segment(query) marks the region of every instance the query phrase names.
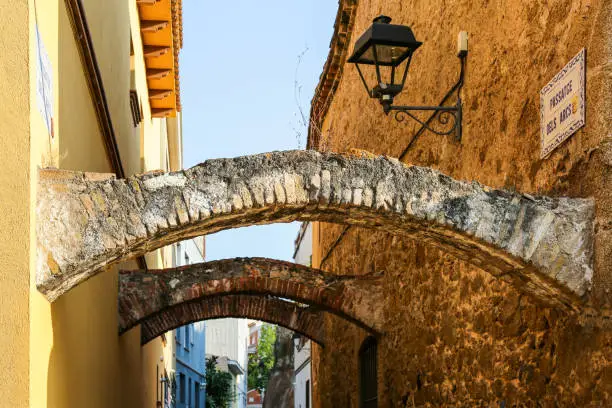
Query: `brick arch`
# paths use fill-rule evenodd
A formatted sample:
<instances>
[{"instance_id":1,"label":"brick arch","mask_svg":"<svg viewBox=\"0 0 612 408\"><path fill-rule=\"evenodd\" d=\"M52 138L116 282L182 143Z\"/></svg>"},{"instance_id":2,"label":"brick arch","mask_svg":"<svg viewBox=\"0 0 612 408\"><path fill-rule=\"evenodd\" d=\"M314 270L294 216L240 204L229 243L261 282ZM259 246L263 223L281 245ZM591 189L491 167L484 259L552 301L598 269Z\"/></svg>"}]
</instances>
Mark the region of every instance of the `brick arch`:
<instances>
[{"instance_id":1,"label":"brick arch","mask_svg":"<svg viewBox=\"0 0 612 408\"><path fill-rule=\"evenodd\" d=\"M119 281L119 309L120 333L138 324L143 324L147 340L152 336L201 318L227 317L234 312L238 316L264 320L267 312L276 320L272 322L305 334L314 339L323 336L315 331L322 326L319 312L328 311L352 322L374 334L378 333L383 322L381 312L377 306L382 301L381 294L382 275L348 276L331 275L319 270L288 262L262 258L234 258L160 270L121 271ZM287 299L309 305L306 309L280 299ZM228 296L243 296L230 301L219 300ZM204 310L209 307L215 308L223 305L228 309ZM304 322L295 322L294 318L304 317Z\"/></svg>"},{"instance_id":2,"label":"brick arch","mask_svg":"<svg viewBox=\"0 0 612 408\"><path fill-rule=\"evenodd\" d=\"M534 197L514 192L491 189L474 182L458 181L431 169L405 165L394 159L355 157L309 151L286 151L234 158L210 160L185 171L141 175L119 180L102 175L46 170L40 172L37 212L38 265L36 278L38 288L51 301L108 265L190 237L251 225L300 220L318 220L374 228L420 240L439 247L511 283L549 305L577 310L591 285L593 248L593 202L589 199Z\"/></svg>"},{"instance_id":3,"label":"brick arch","mask_svg":"<svg viewBox=\"0 0 612 408\"><path fill-rule=\"evenodd\" d=\"M325 346L325 332L323 322L324 312L312 307L269 296L260 296L244 294L237 295L211 296L200 298L194 301L181 303L140 319L138 323L128 320L124 322L123 317L127 315L126 310L120 310L120 322L119 333L122 334L139 323L141 327L141 344L145 344L164 333L190 323L201 321L225 318L245 318L262 321L284 327L303 335L322 346ZM118 304L122 304L121 298Z\"/></svg>"}]
</instances>

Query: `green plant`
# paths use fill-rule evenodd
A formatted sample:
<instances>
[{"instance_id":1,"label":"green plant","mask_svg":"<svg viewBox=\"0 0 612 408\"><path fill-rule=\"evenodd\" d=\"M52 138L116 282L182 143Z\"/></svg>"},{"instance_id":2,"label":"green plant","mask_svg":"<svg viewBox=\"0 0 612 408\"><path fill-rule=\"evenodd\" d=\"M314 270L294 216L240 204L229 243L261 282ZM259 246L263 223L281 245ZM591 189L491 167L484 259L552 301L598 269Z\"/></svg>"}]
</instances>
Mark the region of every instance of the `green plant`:
<instances>
[{"instance_id":1,"label":"green plant","mask_svg":"<svg viewBox=\"0 0 612 408\"><path fill-rule=\"evenodd\" d=\"M235 397L233 382L233 378L230 373L221 371L217 369L217 357L212 356L206 360L206 408L229 408Z\"/></svg>"},{"instance_id":2,"label":"green plant","mask_svg":"<svg viewBox=\"0 0 612 408\"><path fill-rule=\"evenodd\" d=\"M274 364L274 345L276 338L276 333L275 326L264 324L261 328L259 340L256 353L249 355L248 362L248 389L257 389L261 392L266 388L271 371Z\"/></svg>"}]
</instances>

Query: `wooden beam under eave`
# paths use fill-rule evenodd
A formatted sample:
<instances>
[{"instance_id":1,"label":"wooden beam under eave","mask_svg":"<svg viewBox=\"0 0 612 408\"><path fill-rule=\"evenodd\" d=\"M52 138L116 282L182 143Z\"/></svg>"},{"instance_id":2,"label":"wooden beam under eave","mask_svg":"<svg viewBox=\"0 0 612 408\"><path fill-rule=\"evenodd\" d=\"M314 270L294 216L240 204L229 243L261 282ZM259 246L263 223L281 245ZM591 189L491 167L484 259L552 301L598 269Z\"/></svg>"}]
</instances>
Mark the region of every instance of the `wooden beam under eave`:
<instances>
[{"instance_id":1,"label":"wooden beam under eave","mask_svg":"<svg viewBox=\"0 0 612 408\"><path fill-rule=\"evenodd\" d=\"M169 96L173 93L173 90L169 89L150 89L149 92L149 99L161 100Z\"/></svg>"},{"instance_id":2,"label":"wooden beam under eave","mask_svg":"<svg viewBox=\"0 0 612 408\"><path fill-rule=\"evenodd\" d=\"M163 118L168 117L173 113L174 109L170 108L152 108L151 111L151 116L155 118Z\"/></svg>"},{"instance_id":3,"label":"wooden beam under eave","mask_svg":"<svg viewBox=\"0 0 612 408\"><path fill-rule=\"evenodd\" d=\"M149 68L151 69L147 69L147 79L158 79L156 80L162 79L166 77L173 72L172 71L171 69L161 69Z\"/></svg>"},{"instance_id":4,"label":"wooden beam under eave","mask_svg":"<svg viewBox=\"0 0 612 408\"><path fill-rule=\"evenodd\" d=\"M159 0L136 0L136 3L140 5L155 5Z\"/></svg>"},{"instance_id":5,"label":"wooden beam under eave","mask_svg":"<svg viewBox=\"0 0 612 408\"><path fill-rule=\"evenodd\" d=\"M161 56L166 54L170 52L170 47L166 46L160 46L144 45L143 48L144 57L147 58L152 58Z\"/></svg>"},{"instance_id":6,"label":"wooden beam under eave","mask_svg":"<svg viewBox=\"0 0 612 408\"><path fill-rule=\"evenodd\" d=\"M154 33L162 30L168 26L169 25L169 21L159 20L141 20L140 24L141 28L141 32L152 33Z\"/></svg>"}]
</instances>

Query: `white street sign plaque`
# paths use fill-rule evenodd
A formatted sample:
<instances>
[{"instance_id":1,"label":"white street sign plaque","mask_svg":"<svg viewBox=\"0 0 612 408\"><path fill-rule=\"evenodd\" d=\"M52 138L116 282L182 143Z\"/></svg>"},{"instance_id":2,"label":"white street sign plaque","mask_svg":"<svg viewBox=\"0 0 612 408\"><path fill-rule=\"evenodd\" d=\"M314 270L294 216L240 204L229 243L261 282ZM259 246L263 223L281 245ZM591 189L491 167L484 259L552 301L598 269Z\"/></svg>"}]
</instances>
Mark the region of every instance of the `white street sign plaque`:
<instances>
[{"instance_id":1,"label":"white street sign plaque","mask_svg":"<svg viewBox=\"0 0 612 408\"><path fill-rule=\"evenodd\" d=\"M572 135L585 124L585 71L586 67L585 62L586 50L583 48L540 92L541 140L541 158L547 157L555 148Z\"/></svg>"}]
</instances>

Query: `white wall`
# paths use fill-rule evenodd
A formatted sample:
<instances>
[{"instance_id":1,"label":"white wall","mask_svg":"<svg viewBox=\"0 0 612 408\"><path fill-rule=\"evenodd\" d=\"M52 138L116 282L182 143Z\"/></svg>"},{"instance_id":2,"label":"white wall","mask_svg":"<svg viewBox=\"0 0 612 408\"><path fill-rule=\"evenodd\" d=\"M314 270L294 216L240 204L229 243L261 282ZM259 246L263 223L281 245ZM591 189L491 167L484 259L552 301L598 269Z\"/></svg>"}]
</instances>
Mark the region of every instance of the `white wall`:
<instances>
[{"instance_id":1,"label":"white wall","mask_svg":"<svg viewBox=\"0 0 612 408\"><path fill-rule=\"evenodd\" d=\"M237 400L234 407L241 408L246 408L247 376L248 361L247 352L249 333L248 321L245 319L220 319L216 320L208 320L206 326L206 353L217 356L225 356L238 362L246 373L237 377Z\"/></svg>"},{"instance_id":2,"label":"white wall","mask_svg":"<svg viewBox=\"0 0 612 408\"><path fill-rule=\"evenodd\" d=\"M295 377L294 400L294 408L312 408L312 388L311 375L310 352L310 341L308 341L303 350L308 348L307 353L301 353L303 354L307 354L307 359L308 363L298 372L296 372ZM310 384L308 388L309 398L309 406L306 405L307 398L306 397L306 392L307 381Z\"/></svg>"},{"instance_id":3,"label":"white wall","mask_svg":"<svg viewBox=\"0 0 612 408\"><path fill-rule=\"evenodd\" d=\"M225 356L238 362L243 368L246 367L247 358L246 357L246 347L248 339L249 330L245 319L217 319L208 321L206 329L207 345L207 353L218 356Z\"/></svg>"},{"instance_id":4,"label":"white wall","mask_svg":"<svg viewBox=\"0 0 612 408\"><path fill-rule=\"evenodd\" d=\"M308 266L311 266L312 248L312 224L308 223L295 253L294 261L296 263Z\"/></svg>"},{"instance_id":5,"label":"white wall","mask_svg":"<svg viewBox=\"0 0 612 408\"><path fill-rule=\"evenodd\" d=\"M311 343L308 339L301 347L294 347L294 371L295 375L294 404L294 408L311 408L312 404L312 396L311 365L310 361L311 355ZM303 225L298 236L297 245L295 252L294 261L299 264L311 266L312 258L312 224L308 223ZM309 405L307 405L307 400L306 396L307 390L307 382L310 384L308 388L309 398Z\"/></svg>"},{"instance_id":6,"label":"white wall","mask_svg":"<svg viewBox=\"0 0 612 408\"><path fill-rule=\"evenodd\" d=\"M305 344L299 349L294 347L294 366L296 370L304 363L310 360L310 354L311 344L310 340L306 340Z\"/></svg>"}]
</instances>

